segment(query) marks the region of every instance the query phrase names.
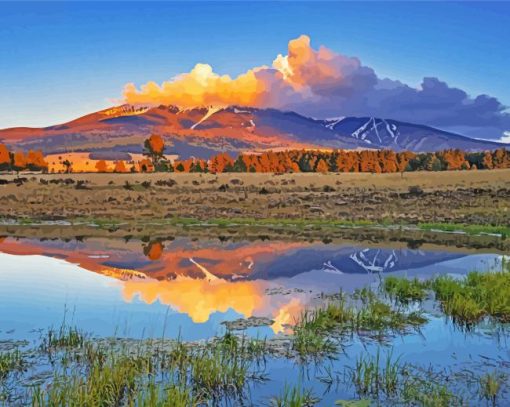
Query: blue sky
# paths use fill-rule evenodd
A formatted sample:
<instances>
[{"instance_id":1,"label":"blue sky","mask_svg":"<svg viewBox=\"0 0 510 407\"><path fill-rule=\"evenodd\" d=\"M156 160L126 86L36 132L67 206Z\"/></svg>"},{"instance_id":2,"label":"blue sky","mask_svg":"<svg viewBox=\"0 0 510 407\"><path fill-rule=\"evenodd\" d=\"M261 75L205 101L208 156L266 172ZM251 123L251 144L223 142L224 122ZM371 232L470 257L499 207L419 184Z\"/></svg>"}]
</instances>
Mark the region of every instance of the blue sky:
<instances>
[{"instance_id":1,"label":"blue sky","mask_svg":"<svg viewBox=\"0 0 510 407\"><path fill-rule=\"evenodd\" d=\"M510 3L414 3L357 2L353 3L297 3L235 2L221 3L169 2L141 3L16 2L0 4L0 128L15 126L42 126L60 123L113 104L113 100L120 98L124 84L131 81L138 85L151 80L161 82L190 69L198 62L210 63L216 72L236 75L254 66L269 65L278 53L286 53L288 41L302 34L310 35L314 49L323 44L336 52L360 58L363 64L372 67L379 76L400 80L414 87L418 86L424 76L434 76L473 95L484 93L496 97L505 105L510 105L510 47L508 43L510 20Z\"/></svg>"}]
</instances>

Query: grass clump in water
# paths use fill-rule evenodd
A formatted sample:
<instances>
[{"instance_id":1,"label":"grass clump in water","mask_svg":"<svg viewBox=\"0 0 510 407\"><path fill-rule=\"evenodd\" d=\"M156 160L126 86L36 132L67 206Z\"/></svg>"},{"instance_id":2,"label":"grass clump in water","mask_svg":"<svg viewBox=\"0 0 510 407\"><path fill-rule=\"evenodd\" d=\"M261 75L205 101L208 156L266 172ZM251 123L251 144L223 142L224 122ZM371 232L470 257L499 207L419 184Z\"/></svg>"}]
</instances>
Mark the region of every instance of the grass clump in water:
<instances>
[{"instance_id":1,"label":"grass clump in water","mask_svg":"<svg viewBox=\"0 0 510 407\"><path fill-rule=\"evenodd\" d=\"M510 272L504 271L483 273L473 272L468 274L465 279L460 280L447 276L443 276L433 280L432 287L436 295L436 299L440 301L443 312L452 317L455 322L468 327L479 322L486 317L490 317L499 322L510 322Z\"/></svg>"},{"instance_id":2,"label":"grass clump in water","mask_svg":"<svg viewBox=\"0 0 510 407\"><path fill-rule=\"evenodd\" d=\"M52 329L54 328L49 329L45 337L43 338L41 346L44 350L49 351L53 349L64 348L80 348L84 346L85 342L85 334L78 329L79 328L68 326L64 323L63 323L58 330Z\"/></svg>"},{"instance_id":3,"label":"grass clump in water","mask_svg":"<svg viewBox=\"0 0 510 407\"><path fill-rule=\"evenodd\" d=\"M480 377L480 394L481 398L487 400L492 406L496 406L497 398L501 388L501 378L499 374L493 373L487 373Z\"/></svg>"},{"instance_id":4,"label":"grass clump in water","mask_svg":"<svg viewBox=\"0 0 510 407\"><path fill-rule=\"evenodd\" d=\"M308 313L304 313L301 322L294 327L294 334L292 344L294 351L296 351L301 358L329 356L337 352L338 347L331 339L327 337L326 332L314 328L315 323L313 321L314 317L307 317ZM303 322L307 320L309 322Z\"/></svg>"},{"instance_id":5,"label":"grass clump in water","mask_svg":"<svg viewBox=\"0 0 510 407\"><path fill-rule=\"evenodd\" d=\"M249 363L248 360L238 355L230 355L217 349L211 351L207 350L200 353L191 359L190 368L190 374L192 378L193 386L200 399L211 400L219 400L223 395L231 393L234 395L240 394L245 385L247 379Z\"/></svg>"},{"instance_id":6,"label":"grass clump in water","mask_svg":"<svg viewBox=\"0 0 510 407\"><path fill-rule=\"evenodd\" d=\"M348 302L345 296L340 296L340 299L328 301L326 305L309 312L304 313L301 319L297 325L297 328L307 327L317 332L329 332L335 330L355 332L366 331L375 331L379 333L384 333L389 330L403 331L411 327L415 327L423 324L427 321L420 313L416 312L407 313L401 308L396 309L379 298L376 293L369 289L357 290L352 297L357 303Z\"/></svg>"},{"instance_id":7,"label":"grass clump in water","mask_svg":"<svg viewBox=\"0 0 510 407\"><path fill-rule=\"evenodd\" d=\"M462 400L451 391L445 384L436 383L428 378L414 376L410 376L404 383L400 398L407 405L416 405L424 407L444 407L463 406L465 405Z\"/></svg>"},{"instance_id":8,"label":"grass clump in water","mask_svg":"<svg viewBox=\"0 0 510 407\"><path fill-rule=\"evenodd\" d=\"M287 385L285 385L282 393L278 396L271 399L270 405L273 407L310 407L315 405L318 401L313 395L311 390L302 389L298 386L291 387Z\"/></svg>"},{"instance_id":9,"label":"grass clump in water","mask_svg":"<svg viewBox=\"0 0 510 407\"><path fill-rule=\"evenodd\" d=\"M401 308L394 308L377 297L376 293L369 289L362 289L355 292L355 298L359 299L361 304L355 312L353 320L351 321L353 330L361 331L377 331L383 335L387 330L400 332L423 325L427 320L420 312L407 312Z\"/></svg>"},{"instance_id":10,"label":"grass clump in water","mask_svg":"<svg viewBox=\"0 0 510 407\"><path fill-rule=\"evenodd\" d=\"M104 364L94 362L89 366L85 375L79 371L54 377L52 385L45 390L36 387L32 396L32 405L40 407L45 406L67 405L76 406L118 406L132 403L138 396L137 390L141 377L154 372L154 367L151 362L150 358L141 356L137 357L120 354L111 354L108 361Z\"/></svg>"},{"instance_id":11,"label":"grass clump in water","mask_svg":"<svg viewBox=\"0 0 510 407\"><path fill-rule=\"evenodd\" d=\"M463 400L451 391L444 382L438 382L410 365L400 362L400 358L394 358L391 349L384 358L380 357L379 348L375 355L362 356L358 357L350 375L351 380L358 396L364 399L368 398L377 401L376 406L383 399L383 405L407 405L429 407L437 407L464 406Z\"/></svg>"},{"instance_id":12,"label":"grass clump in water","mask_svg":"<svg viewBox=\"0 0 510 407\"><path fill-rule=\"evenodd\" d=\"M376 293L369 289L363 289L355 292L350 302L343 293L333 300L327 301L324 306L311 310L304 311L294 328L293 347L300 356L313 355L323 355L336 352L338 347L330 338L336 334L350 334L355 333L380 337L384 336L391 331L402 332L418 327L428 320L419 312L406 312L401 308L397 309L379 299Z\"/></svg>"},{"instance_id":13,"label":"grass clump in water","mask_svg":"<svg viewBox=\"0 0 510 407\"><path fill-rule=\"evenodd\" d=\"M387 397L393 396L397 393L399 382L399 375L403 367L400 363L399 358L394 359L391 350L387 355L383 365L380 361L380 355L379 348L375 356L360 356L357 360L352 373L352 380L358 394L362 396L370 396L378 399L382 393Z\"/></svg>"},{"instance_id":14,"label":"grass clump in water","mask_svg":"<svg viewBox=\"0 0 510 407\"><path fill-rule=\"evenodd\" d=\"M383 291L393 300L405 305L415 302L421 302L426 298L428 289L431 283L425 281L421 281L415 278L413 279L401 278L390 276L384 279L382 286Z\"/></svg>"},{"instance_id":15,"label":"grass clump in water","mask_svg":"<svg viewBox=\"0 0 510 407\"><path fill-rule=\"evenodd\" d=\"M55 373L51 386L36 388L32 394L32 405L41 407L59 405L84 406L113 406L136 405L179 407L201 405L219 405L227 399L238 400L242 398L248 381L259 379L258 375L250 370L253 357L253 345L228 333L224 337L204 346L194 347L180 341L162 346L147 344L108 346L87 341L81 349L72 349L73 363L67 364L63 372ZM70 349L65 348L55 351L57 355L67 356Z\"/></svg>"},{"instance_id":16,"label":"grass clump in water","mask_svg":"<svg viewBox=\"0 0 510 407\"><path fill-rule=\"evenodd\" d=\"M0 382L7 378L10 373L14 371L20 371L24 369L26 362L21 351L18 349L10 352L6 352L0 353Z\"/></svg>"}]
</instances>

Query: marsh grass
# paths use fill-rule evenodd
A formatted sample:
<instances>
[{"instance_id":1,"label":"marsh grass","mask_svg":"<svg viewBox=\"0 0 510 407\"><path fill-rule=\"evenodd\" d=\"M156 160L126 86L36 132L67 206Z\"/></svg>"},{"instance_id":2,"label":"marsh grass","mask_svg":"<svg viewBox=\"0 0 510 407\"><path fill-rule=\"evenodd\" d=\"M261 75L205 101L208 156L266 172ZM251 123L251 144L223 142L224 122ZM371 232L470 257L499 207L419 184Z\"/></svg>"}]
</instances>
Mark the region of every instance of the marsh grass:
<instances>
[{"instance_id":1,"label":"marsh grass","mask_svg":"<svg viewBox=\"0 0 510 407\"><path fill-rule=\"evenodd\" d=\"M425 407L451 407L458 406L458 407L466 405L461 398L457 396L443 383L437 383L429 378L416 375L410 375L404 382L402 390L399 398L404 402L404 405L413 405Z\"/></svg>"},{"instance_id":2,"label":"marsh grass","mask_svg":"<svg viewBox=\"0 0 510 407\"><path fill-rule=\"evenodd\" d=\"M369 289L357 290L350 299L342 293L334 296L327 300L323 306L303 311L297 321L293 329L292 348L302 359L320 357L334 358L341 345L341 337L355 333L362 337L367 337L380 340L395 332L404 333L412 329L417 329L428 320L418 311L408 312L402 307L396 308L380 299L376 293Z\"/></svg>"},{"instance_id":3,"label":"marsh grass","mask_svg":"<svg viewBox=\"0 0 510 407\"><path fill-rule=\"evenodd\" d=\"M481 398L487 400L492 406L496 406L498 395L501 389L501 385L502 379L501 375L494 373L487 373L480 377L479 381L480 387L480 394Z\"/></svg>"},{"instance_id":4,"label":"marsh grass","mask_svg":"<svg viewBox=\"0 0 510 407\"><path fill-rule=\"evenodd\" d=\"M206 349L193 357L190 362L190 375L193 386L200 399L211 400L219 400L224 395L240 395L246 383L248 375L249 364L248 360L237 355L230 355L218 349L210 351Z\"/></svg>"},{"instance_id":5,"label":"marsh grass","mask_svg":"<svg viewBox=\"0 0 510 407\"><path fill-rule=\"evenodd\" d=\"M286 384L280 395L272 398L270 404L273 407L307 407L314 406L318 401L318 399L314 397L312 391L308 389L302 389L299 385L291 387Z\"/></svg>"},{"instance_id":6,"label":"marsh grass","mask_svg":"<svg viewBox=\"0 0 510 407\"><path fill-rule=\"evenodd\" d=\"M422 302L427 296L427 291L430 287L430 283L426 281L421 281L415 278L414 279L400 278L392 276L388 276L383 280L382 287L383 292L392 300L401 304L407 305L414 302Z\"/></svg>"},{"instance_id":7,"label":"marsh grass","mask_svg":"<svg viewBox=\"0 0 510 407\"><path fill-rule=\"evenodd\" d=\"M469 328L483 319L489 317L499 322L505 323L510 322L510 273L506 271L490 272L485 273L473 272L469 273L466 278L461 280L446 276L439 277L432 282L432 287L444 313L450 316L458 324Z\"/></svg>"},{"instance_id":8,"label":"marsh grass","mask_svg":"<svg viewBox=\"0 0 510 407\"><path fill-rule=\"evenodd\" d=\"M445 382L432 377L429 372L417 370L414 366L401 362L400 357L394 357L392 349L387 352L385 356L381 356L379 347L374 355L363 355L358 357L350 373L349 378L353 385L357 396L363 400L370 399L376 401L375 405L379 405L382 400L384 405L407 405L427 407L440 407L461 406L465 405L463 399L453 393L447 385L448 381Z\"/></svg>"},{"instance_id":9,"label":"marsh grass","mask_svg":"<svg viewBox=\"0 0 510 407\"><path fill-rule=\"evenodd\" d=\"M7 378L10 373L16 371L20 371L24 369L26 365L25 359L22 353L18 348L16 350L8 352L4 352L0 353L0 382Z\"/></svg>"},{"instance_id":10,"label":"marsh grass","mask_svg":"<svg viewBox=\"0 0 510 407\"><path fill-rule=\"evenodd\" d=\"M199 345L176 340L114 341L95 341L76 328L63 324L58 330L50 329L42 338L38 351L50 361L54 375L47 384L31 387L27 403L37 407L54 406L164 406L177 407L207 405L243 405L250 383L266 380L265 361L270 348L267 341L235 335L228 330L223 336ZM500 321L509 321L510 297L510 273L504 271L495 273L470 273L464 281L443 276L427 282L386 277L379 292L367 288L355 291L351 296L342 293L325 298L321 306L303 311L296 323L285 349L288 354L279 351L279 356L292 357L307 362L309 358L336 358L345 338L356 334L360 338L368 337L380 340L394 333L405 333L418 328L427 321L420 312L411 312L409 304L422 301L431 289L435 293L445 312L460 321L476 321L489 315ZM462 400L451 391L449 382L443 381L437 383L394 357L392 350L383 355L378 346L377 351L359 356L351 369L346 369L349 389L353 386L358 397L371 400L422 406L460 406ZM317 401L309 390L286 386L278 396L269 401L274 406L311 406ZM488 374L478 379L480 398L494 404L501 390L501 377ZM0 379L24 364L21 353L0 354ZM333 383L334 372L330 370L325 382Z\"/></svg>"},{"instance_id":11,"label":"marsh grass","mask_svg":"<svg viewBox=\"0 0 510 407\"><path fill-rule=\"evenodd\" d=\"M391 397L397 393L399 382L399 376L404 367L400 362L400 358L394 359L391 349L387 354L383 363L381 363L380 352L379 347L377 353L373 355L360 356L356 361L351 377L357 392L361 396L370 396L377 399L383 394L387 397Z\"/></svg>"},{"instance_id":12,"label":"marsh grass","mask_svg":"<svg viewBox=\"0 0 510 407\"><path fill-rule=\"evenodd\" d=\"M465 224L445 223L419 223L418 226L420 229L429 231L434 230L438 230L448 232L463 232L471 235L490 234L495 234L499 235L504 238L510 237L510 227L503 225L498 226L488 225Z\"/></svg>"},{"instance_id":13,"label":"marsh grass","mask_svg":"<svg viewBox=\"0 0 510 407\"><path fill-rule=\"evenodd\" d=\"M41 343L41 348L48 352L55 349L64 348L80 348L84 346L85 342L85 334L77 328L66 325L64 321L57 331L51 327L47 332Z\"/></svg>"},{"instance_id":14,"label":"marsh grass","mask_svg":"<svg viewBox=\"0 0 510 407\"><path fill-rule=\"evenodd\" d=\"M307 324L306 323L297 325L294 329L294 334L292 344L293 350L297 352L301 359L324 357L328 356L331 357L337 352L338 348L337 344L333 340L328 337L324 331L319 331L314 329L314 324ZM308 318L305 315L304 318Z\"/></svg>"},{"instance_id":15,"label":"marsh grass","mask_svg":"<svg viewBox=\"0 0 510 407\"><path fill-rule=\"evenodd\" d=\"M404 332L409 329L418 327L428 320L419 312L409 312L403 307L393 307L379 298L375 292L369 289L363 289L355 291L350 302L343 294L329 301L321 307L303 312L294 330L299 333L306 330L321 334L336 332L345 333L364 333L371 332L383 335L391 331Z\"/></svg>"},{"instance_id":16,"label":"marsh grass","mask_svg":"<svg viewBox=\"0 0 510 407\"><path fill-rule=\"evenodd\" d=\"M95 362L88 367L87 371L84 375L79 371L68 372L54 377L52 385L45 389L35 388L32 397L32 406L59 406L63 405L76 406L118 406L133 402L137 396L137 386L140 382L140 377L154 372L150 357L136 357L124 355L116 355L112 354L108 361L103 366Z\"/></svg>"},{"instance_id":17,"label":"marsh grass","mask_svg":"<svg viewBox=\"0 0 510 407\"><path fill-rule=\"evenodd\" d=\"M262 344L228 333L213 343L198 347L193 347L179 340L165 346L150 344L107 346L86 340L82 341L57 340L59 347L53 354L59 356L64 369L53 377L51 386L34 388L31 397L31 404L39 407L64 405L75 406L120 406L128 405L151 406L173 406L173 407L217 404L226 399L241 400L248 381L263 380L263 375L252 368L252 362L262 351ZM80 345L78 349L68 347L69 343Z\"/></svg>"}]
</instances>

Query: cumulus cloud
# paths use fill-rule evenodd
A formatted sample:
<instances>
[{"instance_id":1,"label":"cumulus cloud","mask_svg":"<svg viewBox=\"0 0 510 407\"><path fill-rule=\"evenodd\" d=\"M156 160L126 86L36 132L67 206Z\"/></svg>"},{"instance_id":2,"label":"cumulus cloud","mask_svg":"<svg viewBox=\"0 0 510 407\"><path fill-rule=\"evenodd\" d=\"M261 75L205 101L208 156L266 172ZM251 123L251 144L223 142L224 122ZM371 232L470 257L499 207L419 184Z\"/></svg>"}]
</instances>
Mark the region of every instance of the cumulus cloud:
<instances>
[{"instance_id":1,"label":"cumulus cloud","mask_svg":"<svg viewBox=\"0 0 510 407\"><path fill-rule=\"evenodd\" d=\"M134 104L171 104L186 108L207 105L223 106L236 105L285 109L316 117L347 116L374 116L430 125L476 137L499 139L504 137L504 132L510 129L510 115L504 106L496 98L486 95L470 96L463 90L452 87L435 77L425 77L419 88L413 88L399 81L378 77L373 69L363 65L359 59L342 55L322 46L318 50L312 49L309 36L304 35L289 41L287 55L277 55L271 66L262 66L251 69L235 78L215 73L210 65L198 64L188 73L182 74L160 84L149 82L138 89L131 83L124 87L124 101Z\"/></svg>"}]
</instances>

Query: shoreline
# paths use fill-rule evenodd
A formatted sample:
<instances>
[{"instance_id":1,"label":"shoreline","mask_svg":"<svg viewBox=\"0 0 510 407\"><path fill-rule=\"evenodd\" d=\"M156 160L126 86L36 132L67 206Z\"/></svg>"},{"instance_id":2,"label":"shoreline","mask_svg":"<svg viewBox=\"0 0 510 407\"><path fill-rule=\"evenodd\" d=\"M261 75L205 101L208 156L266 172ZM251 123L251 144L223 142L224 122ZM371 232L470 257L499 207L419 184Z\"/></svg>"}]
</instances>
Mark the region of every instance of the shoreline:
<instances>
[{"instance_id":1,"label":"shoreline","mask_svg":"<svg viewBox=\"0 0 510 407\"><path fill-rule=\"evenodd\" d=\"M163 241L180 237L187 237L193 239L209 239L225 241L304 241L312 243L335 244L365 244L376 247L441 248L448 250L470 250L482 252L488 251L506 254L510 251L510 239L485 232L471 234L461 230L453 232L428 228L421 228L416 225L345 224L293 223L282 223L268 221L245 223L240 220L226 219L203 222L198 220L166 219L164 220L138 223L130 222L111 222L77 221L29 223L0 223L0 236L4 237L71 240L82 240L93 238Z\"/></svg>"}]
</instances>

